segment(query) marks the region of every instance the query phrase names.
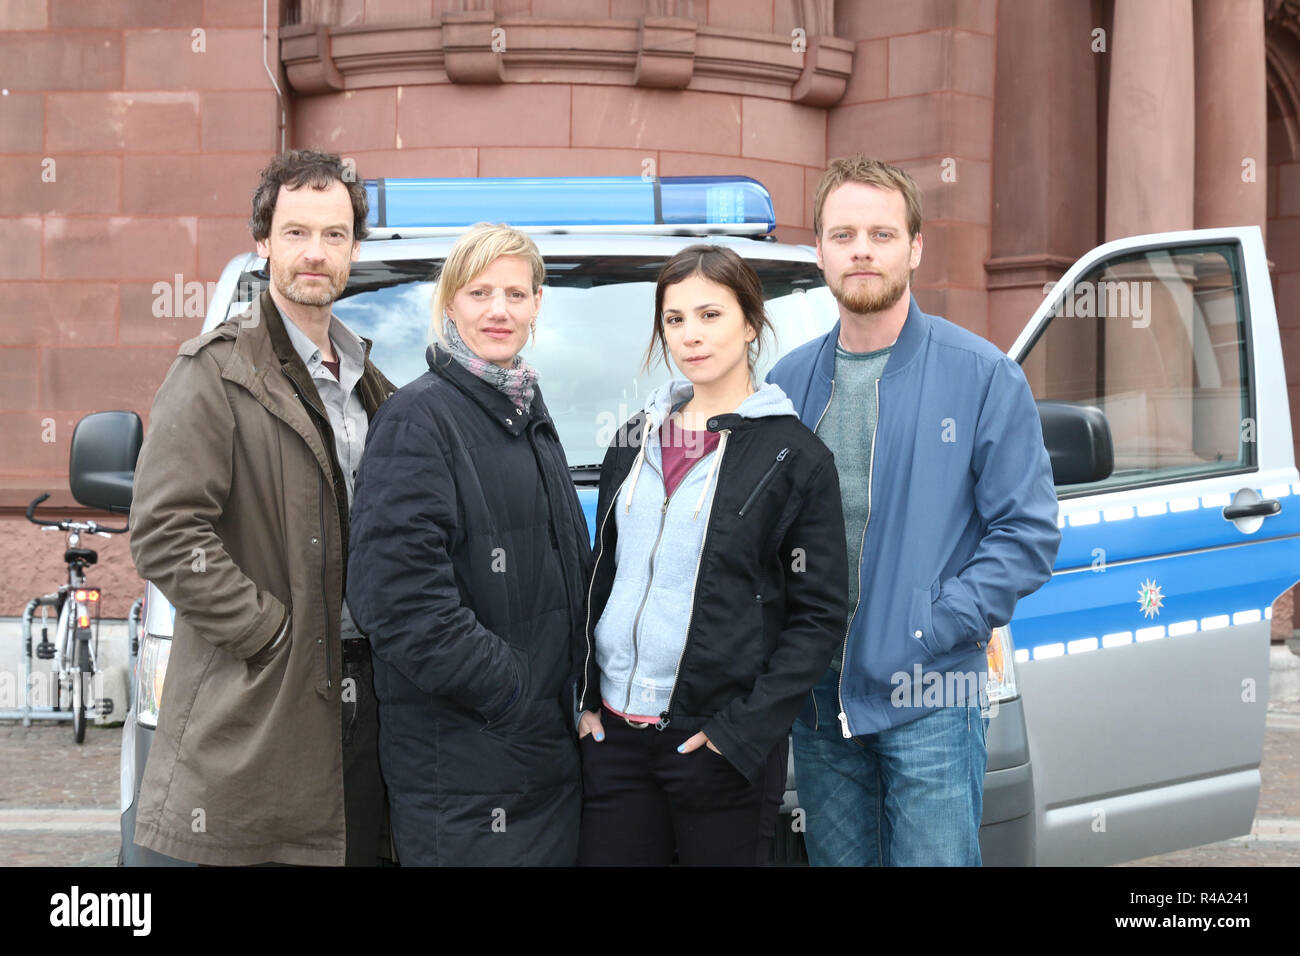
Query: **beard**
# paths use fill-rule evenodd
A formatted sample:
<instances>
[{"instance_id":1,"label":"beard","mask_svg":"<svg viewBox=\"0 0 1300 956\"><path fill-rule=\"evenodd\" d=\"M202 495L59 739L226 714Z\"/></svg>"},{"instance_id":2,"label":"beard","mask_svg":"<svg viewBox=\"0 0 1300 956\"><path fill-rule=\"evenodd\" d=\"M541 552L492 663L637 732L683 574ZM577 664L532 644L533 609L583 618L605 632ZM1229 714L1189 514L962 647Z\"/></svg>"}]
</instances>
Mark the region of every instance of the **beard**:
<instances>
[{"instance_id":1,"label":"beard","mask_svg":"<svg viewBox=\"0 0 1300 956\"><path fill-rule=\"evenodd\" d=\"M837 302L850 312L861 315L877 313L889 308L899 301L909 287L911 271L892 276L882 272L883 286L873 289L863 282L856 282L852 288L846 288L843 278L828 279L828 285Z\"/></svg>"},{"instance_id":2,"label":"beard","mask_svg":"<svg viewBox=\"0 0 1300 956\"><path fill-rule=\"evenodd\" d=\"M271 271L272 279L278 291L288 300L299 304L311 306L326 306L336 300L343 290L346 283L346 275L341 275L326 264L320 266L319 271L327 277L327 285L299 283L296 274L291 267L276 263L272 265Z\"/></svg>"}]
</instances>

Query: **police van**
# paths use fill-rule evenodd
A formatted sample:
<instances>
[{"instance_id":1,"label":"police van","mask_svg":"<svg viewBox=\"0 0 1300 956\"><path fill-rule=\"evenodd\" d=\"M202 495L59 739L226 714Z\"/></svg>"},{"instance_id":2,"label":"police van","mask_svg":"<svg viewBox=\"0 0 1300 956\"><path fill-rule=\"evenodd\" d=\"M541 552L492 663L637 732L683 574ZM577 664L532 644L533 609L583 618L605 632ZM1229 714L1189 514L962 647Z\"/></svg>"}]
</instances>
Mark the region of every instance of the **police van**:
<instances>
[{"instance_id":1,"label":"police van","mask_svg":"<svg viewBox=\"0 0 1300 956\"><path fill-rule=\"evenodd\" d=\"M1277 324L1261 233L1252 226L1151 235L1109 242L1082 257L1048 293L1012 348L1036 396L1056 480L1062 541L1052 579L1020 603L1010 624L995 630L988 645L990 718L981 847L985 864L1106 865L1249 833L1258 799L1267 696L1270 604L1300 577L1300 497ZM761 278L776 336L764 346L760 378L781 355L832 328L838 313L810 247L771 242L775 221L769 194L755 181L738 177L368 181L372 229L334 311L348 326L374 342L371 359L398 386L423 373L434 274L460 231L475 221L506 221L533 233L546 262L546 290L529 359L542 373L549 402L591 530L603 447L669 371L639 369L650 333L655 279L664 260L699 238L729 246L749 261ZM175 611L149 584L133 697L121 754L122 862L131 865L176 863L133 844L134 807L162 696ZM268 284L264 260L251 253L234 258L220 276L203 331L241 310ZM781 862L800 859L802 818L791 769L777 854Z\"/></svg>"}]
</instances>

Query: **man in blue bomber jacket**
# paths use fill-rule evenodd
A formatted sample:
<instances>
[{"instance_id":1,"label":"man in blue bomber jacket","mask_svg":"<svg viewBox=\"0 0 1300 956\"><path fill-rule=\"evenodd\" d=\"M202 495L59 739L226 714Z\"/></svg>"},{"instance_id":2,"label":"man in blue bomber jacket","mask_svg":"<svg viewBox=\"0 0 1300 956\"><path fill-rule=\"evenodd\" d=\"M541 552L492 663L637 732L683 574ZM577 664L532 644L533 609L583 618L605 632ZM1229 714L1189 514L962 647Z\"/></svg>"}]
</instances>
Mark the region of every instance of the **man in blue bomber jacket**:
<instances>
[{"instance_id":1,"label":"man in blue bomber jacket","mask_svg":"<svg viewBox=\"0 0 1300 956\"><path fill-rule=\"evenodd\" d=\"M1034 399L1019 366L989 342L941 318L922 313L910 293L910 278L922 255L920 192L910 176L898 167L860 157L832 160L813 197L817 260L839 305L840 320L831 332L792 351L767 376L790 396L802 419L832 449L839 474L850 566L849 616L844 644L795 723L793 734L798 792L807 815L806 847L813 865L976 865L987 754L981 701L987 671L986 646L993 628L1010 622L1017 601L1049 579L1060 539L1053 479Z\"/></svg>"}]
</instances>

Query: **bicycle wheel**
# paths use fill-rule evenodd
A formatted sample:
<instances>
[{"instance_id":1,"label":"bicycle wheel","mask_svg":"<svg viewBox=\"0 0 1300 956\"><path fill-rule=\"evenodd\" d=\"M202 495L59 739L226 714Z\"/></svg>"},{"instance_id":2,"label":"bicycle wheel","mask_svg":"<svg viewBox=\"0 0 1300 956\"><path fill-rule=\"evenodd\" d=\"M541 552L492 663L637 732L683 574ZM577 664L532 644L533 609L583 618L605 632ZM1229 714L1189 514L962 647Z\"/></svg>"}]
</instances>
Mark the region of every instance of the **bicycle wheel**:
<instances>
[{"instance_id":1,"label":"bicycle wheel","mask_svg":"<svg viewBox=\"0 0 1300 956\"><path fill-rule=\"evenodd\" d=\"M72 719L75 742L79 744L84 741L86 726L86 720L84 690L84 680L86 675L79 670L74 670L72 678Z\"/></svg>"}]
</instances>

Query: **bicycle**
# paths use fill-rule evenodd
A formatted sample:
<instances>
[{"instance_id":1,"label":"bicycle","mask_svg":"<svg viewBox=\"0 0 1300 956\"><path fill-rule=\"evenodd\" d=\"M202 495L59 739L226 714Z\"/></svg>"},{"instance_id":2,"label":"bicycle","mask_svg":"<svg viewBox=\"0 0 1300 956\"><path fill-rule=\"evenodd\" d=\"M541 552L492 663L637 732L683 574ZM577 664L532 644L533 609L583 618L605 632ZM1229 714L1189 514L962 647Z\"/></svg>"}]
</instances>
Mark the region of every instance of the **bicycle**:
<instances>
[{"instance_id":1,"label":"bicycle","mask_svg":"<svg viewBox=\"0 0 1300 956\"><path fill-rule=\"evenodd\" d=\"M31 600L24 614L26 655L29 662L32 652L30 626L35 607L55 607L57 616L55 642L48 641L47 627L42 627L41 641L35 648L36 658L53 661L52 669L57 678L53 711L61 718L66 695L76 743L83 743L86 731L88 686L93 690L95 677L102 672L97 665L101 590L87 586L84 570L98 562L96 550L80 547L82 534L96 534L106 537L128 531L128 527L115 528L100 525L94 521L85 522L66 520L52 522L39 520L35 515L37 507L50 496L43 493L29 504L26 513L27 520L47 531L65 531L68 536L64 559L68 569L68 581L55 592ZM91 716L97 716L102 705L94 701L89 708Z\"/></svg>"}]
</instances>

